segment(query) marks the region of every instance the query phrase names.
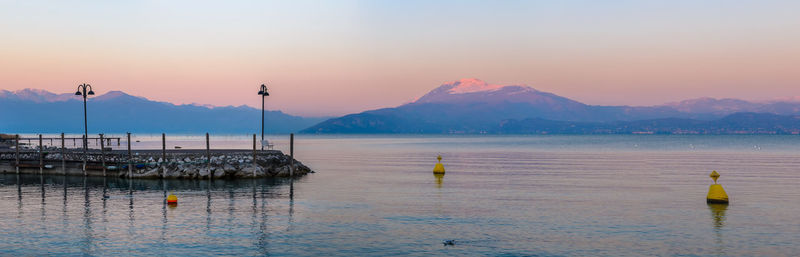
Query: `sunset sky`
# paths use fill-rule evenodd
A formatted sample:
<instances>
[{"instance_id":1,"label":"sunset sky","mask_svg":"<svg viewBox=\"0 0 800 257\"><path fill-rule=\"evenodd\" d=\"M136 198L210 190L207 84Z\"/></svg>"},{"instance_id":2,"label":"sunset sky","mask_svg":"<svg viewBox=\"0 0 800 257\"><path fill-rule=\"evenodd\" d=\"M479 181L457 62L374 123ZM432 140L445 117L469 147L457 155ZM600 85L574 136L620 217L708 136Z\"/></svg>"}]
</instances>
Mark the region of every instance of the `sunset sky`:
<instances>
[{"instance_id":1,"label":"sunset sky","mask_svg":"<svg viewBox=\"0 0 800 257\"><path fill-rule=\"evenodd\" d=\"M494 84L523 84L590 104L652 105L698 97L731 97L759 101L800 95L800 1L595 1L371 1L0 1L0 89L38 88L60 93L72 92L78 83L91 83L99 94L116 89L160 101L222 105L248 105L259 107L258 85L267 83L272 95L267 99L267 107L298 115L338 115L406 103L443 83L464 78L478 78Z\"/></svg>"}]
</instances>

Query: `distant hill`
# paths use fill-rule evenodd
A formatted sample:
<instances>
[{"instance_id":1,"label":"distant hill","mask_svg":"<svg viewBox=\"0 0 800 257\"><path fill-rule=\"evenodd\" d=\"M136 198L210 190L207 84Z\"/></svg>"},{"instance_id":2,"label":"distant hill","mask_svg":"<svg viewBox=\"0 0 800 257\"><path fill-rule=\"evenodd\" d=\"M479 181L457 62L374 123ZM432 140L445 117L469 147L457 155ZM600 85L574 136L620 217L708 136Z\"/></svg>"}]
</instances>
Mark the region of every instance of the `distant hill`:
<instances>
[{"instance_id":1,"label":"distant hill","mask_svg":"<svg viewBox=\"0 0 800 257\"><path fill-rule=\"evenodd\" d=\"M690 113L702 113L714 115L727 115L733 113L743 112L768 113L783 115L790 115L800 113L800 102L794 101L778 101L758 103L735 99L726 99L700 98L665 104L664 106L672 108L681 112Z\"/></svg>"},{"instance_id":2,"label":"distant hill","mask_svg":"<svg viewBox=\"0 0 800 257\"><path fill-rule=\"evenodd\" d=\"M177 105L163 102L151 101L142 97L132 96L120 91L112 91L102 95L90 97L88 103L89 133L120 133L125 132L148 133L260 133L261 110L245 106L210 107L193 105ZM82 98L71 93L65 94L56 94L41 90L26 89L13 92L0 89L0 132L19 133L83 133L83 111ZM277 111L266 111L265 116L265 131L269 133L283 133L296 132L324 120L324 118L308 118L293 116Z\"/></svg>"},{"instance_id":3,"label":"distant hill","mask_svg":"<svg viewBox=\"0 0 800 257\"><path fill-rule=\"evenodd\" d=\"M742 112L757 112L749 115L761 116L758 112L776 115L791 115L800 114L800 102L787 102L754 103L741 100L704 98L657 106L640 107L624 106L599 106L587 105L555 94L539 91L531 87L522 85L494 85L475 79L463 79L441 85L413 102L393 108L378 109L327 120L302 131L306 133L626 133L642 130L670 131L669 126L680 124L684 127L698 129L704 126L709 126L729 115ZM729 130L708 128L707 133L734 133ZM637 128L624 129L627 126L641 126ZM748 129L755 129L755 123ZM573 129L562 126L571 125Z\"/></svg>"},{"instance_id":4,"label":"distant hill","mask_svg":"<svg viewBox=\"0 0 800 257\"><path fill-rule=\"evenodd\" d=\"M609 122L605 123L599 122L576 122L554 121L539 119L507 120L490 133L511 134L649 134L800 134L800 115L789 116L761 113L736 113L717 120L705 121L701 120L670 118L650 120Z\"/></svg>"}]
</instances>

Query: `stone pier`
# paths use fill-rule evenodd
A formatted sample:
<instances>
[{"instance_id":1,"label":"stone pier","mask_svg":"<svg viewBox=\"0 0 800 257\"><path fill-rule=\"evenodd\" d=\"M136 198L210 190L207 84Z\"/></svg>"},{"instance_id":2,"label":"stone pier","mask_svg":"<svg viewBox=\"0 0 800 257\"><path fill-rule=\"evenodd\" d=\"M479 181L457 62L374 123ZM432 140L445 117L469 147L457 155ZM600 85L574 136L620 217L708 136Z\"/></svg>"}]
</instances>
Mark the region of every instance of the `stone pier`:
<instances>
[{"instance_id":1,"label":"stone pier","mask_svg":"<svg viewBox=\"0 0 800 257\"><path fill-rule=\"evenodd\" d=\"M276 150L255 151L249 150L210 150L210 163L206 150L172 150L166 151L166 159L162 158L163 150L133 150L129 161L127 150L110 150L103 153L97 149L92 149L87 156L86 176L103 176L104 168L107 176L113 176L139 178L221 179L228 178L277 177L301 176L314 172L297 160L292 161L288 155ZM20 173L27 174L50 174L83 175L83 153L81 149L68 149L62 157L61 148L44 148L41 156L43 165L40 167L40 155L37 149L27 149L20 152ZM15 173L16 155L14 149L0 149L0 173Z\"/></svg>"}]
</instances>

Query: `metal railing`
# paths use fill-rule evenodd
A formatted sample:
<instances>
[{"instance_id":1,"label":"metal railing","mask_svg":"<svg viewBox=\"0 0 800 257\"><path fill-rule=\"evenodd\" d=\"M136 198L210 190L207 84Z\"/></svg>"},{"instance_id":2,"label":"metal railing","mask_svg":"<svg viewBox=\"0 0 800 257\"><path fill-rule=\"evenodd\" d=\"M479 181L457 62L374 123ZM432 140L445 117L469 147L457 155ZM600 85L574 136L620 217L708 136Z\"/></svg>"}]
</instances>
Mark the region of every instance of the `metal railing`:
<instances>
[{"instance_id":1,"label":"metal railing","mask_svg":"<svg viewBox=\"0 0 800 257\"><path fill-rule=\"evenodd\" d=\"M204 164L210 169L212 154L209 132L205 134L205 149L182 149L178 148L167 150L166 146L167 138L165 133L161 134L162 144L160 157L157 162L152 158L157 156L158 149L137 149L137 157L141 153L147 153L147 159L134 158L133 152L131 148L131 133L126 133L126 150L114 150L105 147L113 141L117 140L117 146L121 145L122 137L105 137L103 133L96 138L88 138L87 141L93 139L100 145L100 149L84 149L82 143L80 148L67 148L66 141L70 139L74 141L79 140L83 141L84 137L65 137L63 132L60 137L44 137L40 133L37 138L21 137L17 134L10 140L14 141L14 149L0 150L0 161L12 161L18 175L20 168L39 168L41 174L45 168L55 168L51 165L45 165L45 161L51 163L60 159L63 173L66 174L66 163L82 162L83 175L87 176L87 170L102 170L104 177L109 169L120 171L127 168L127 176L131 177L134 168L161 167L174 163L174 157L181 157L191 155L196 157L200 154L205 159L192 161L191 164ZM275 150L257 150L256 134L252 134L252 155L254 163L259 153L273 152ZM294 135L290 134L289 146L291 165L289 176L293 175L294 160L293 156L294 148ZM250 151L250 150L217 149L212 152L219 153ZM32 141L38 142L35 148L23 148L22 141L27 141L30 147ZM60 147L53 146L53 140L60 141ZM52 143L48 147L42 143L47 139ZM165 175L166 169L162 169L161 178ZM38 160L37 164L30 163ZM57 156L52 158L47 156Z\"/></svg>"}]
</instances>

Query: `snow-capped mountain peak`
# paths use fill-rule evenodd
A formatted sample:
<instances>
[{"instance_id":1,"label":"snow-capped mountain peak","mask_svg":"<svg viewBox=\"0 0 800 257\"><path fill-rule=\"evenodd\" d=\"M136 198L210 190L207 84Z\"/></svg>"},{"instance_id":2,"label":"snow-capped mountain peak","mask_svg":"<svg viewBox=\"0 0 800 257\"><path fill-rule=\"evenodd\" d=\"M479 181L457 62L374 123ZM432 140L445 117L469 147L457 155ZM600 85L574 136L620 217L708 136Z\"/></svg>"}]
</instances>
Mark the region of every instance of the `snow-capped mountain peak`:
<instances>
[{"instance_id":1,"label":"snow-capped mountain peak","mask_svg":"<svg viewBox=\"0 0 800 257\"><path fill-rule=\"evenodd\" d=\"M549 93L539 91L531 87L523 85L505 85L491 84L478 79L470 78L445 83L436 88L413 102L420 103L445 102L451 103L458 102L464 103L473 102L485 102L489 103L508 102L547 103L547 104L560 103L582 105L580 103Z\"/></svg>"},{"instance_id":2,"label":"snow-capped mountain peak","mask_svg":"<svg viewBox=\"0 0 800 257\"><path fill-rule=\"evenodd\" d=\"M447 92L453 94L458 94L479 92L486 91L495 91L500 89L504 87L503 85L489 84L481 80L474 78L469 78L467 79L463 79L443 84L442 87L449 87Z\"/></svg>"}]
</instances>

